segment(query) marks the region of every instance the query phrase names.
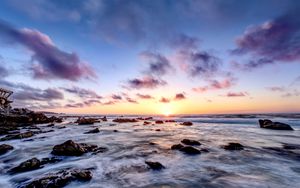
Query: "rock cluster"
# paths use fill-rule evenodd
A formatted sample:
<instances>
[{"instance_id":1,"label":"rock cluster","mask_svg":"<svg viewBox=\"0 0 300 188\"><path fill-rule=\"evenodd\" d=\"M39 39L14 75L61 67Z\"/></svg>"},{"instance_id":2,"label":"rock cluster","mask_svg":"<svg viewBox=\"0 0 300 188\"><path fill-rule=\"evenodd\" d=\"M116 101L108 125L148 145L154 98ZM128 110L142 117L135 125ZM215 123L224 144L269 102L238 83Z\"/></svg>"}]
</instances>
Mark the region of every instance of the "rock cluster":
<instances>
[{"instance_id":1,"label":"rock cluster","mask_svg":"<svg viewBox=\"0 0 300 188\"><path fill-rule=\"evenodd\" d=\"M295 130L289 125L284 123L278 122L274 122L268 119L263 119L265 120L260 119L259 122L260 127L263 128L267 129L280 130Z\"/></svg>"},{"instance_id":2,"label":"rock cluster","mask_svg":"<svg viewBox=\"0 0 300 188\"><path fill-rule=\"evenodd\" d=\"M123 118L117 118L113 120L113 122L122 123L131 123L138 122L138 120L137 119Z\"/></svg>"}]
</instances>

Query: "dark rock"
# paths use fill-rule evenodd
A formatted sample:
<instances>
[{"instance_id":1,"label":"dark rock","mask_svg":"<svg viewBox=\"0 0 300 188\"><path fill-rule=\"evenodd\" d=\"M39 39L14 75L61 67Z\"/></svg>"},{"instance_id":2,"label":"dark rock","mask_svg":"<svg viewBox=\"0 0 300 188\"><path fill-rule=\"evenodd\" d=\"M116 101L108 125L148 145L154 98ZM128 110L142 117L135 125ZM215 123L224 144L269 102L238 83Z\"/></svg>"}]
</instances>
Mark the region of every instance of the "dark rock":
<instances>
[{"instance_id":1,"label":"dark rock","mask_svg":"<svg viewBox=\"0 0 300 188\"><path fill-rule=\"evenodd\" d=\"M238 143L227 143L229 144L222 147L226 150L243 150L244 148L244 146Z\"/></svg>"},{"instance_id":2,"label":"dark rock","mask_svg":"<svg viewBox=\"0 0 300 188\"><path fill-rule=\"evenodd\" d=\"M151 122L146 121L145 120L143 124L146 125L151 124Z\"/></svg>"},{"instance_id":3,"label":"dark rock","mask_svg":"<svg viewBox=\"0 0 300 188\"><path fill-rule=\"evenodd\" d=\"M150 142L149 145L158 145L156 143L152 142Z\"/></svg>"},{"instance_id":4,"label":"dark rock","mask_svg":"<svg viewBox=\"0 0 300 188\"><path fill-rule=\"evenodd\" d=\"M272 121L268 119L263 119L265 120L260 119L259 122L260 127L263 128L267 129L280 130L295 130L289 125L284 123L278 122L272 122Z\"/></svg>"},{"instance_id":5,"label":"dark rock","mask_svg":"<svg viewBox=\"0 0 300 188\"><path fill-rule=\"evenodd\" d=\"M207 153L210 151L208 149L204 148L203 148L199 150L202 152Z\"/></svg>"},{"instance_id":6,"label":"dark rock","mask_svg":"<svg viewBox=\"0 0 300 188\"><path fill-rule=\"evenodd\" d=\"M158 162L146 161L145 162L149 167L150 169L155 170L160 170L165 168L162 164Z\"/></svg>"},{"instance_id":7,"label":"dark rock","mask_svg":"<svg viewBox=\"0 0 300 188\"><path fill-rule=\"evenodd\" d=\"M90 134L99 133L101 131L97 128L94 129L86 132L83 134Z\"/></svg>"},{"instance_id":8,"label":"dark rock","mask_svg":"<svg viewBox=\"0 0 300 188\"><path fill-rule=\"evenodd\" d=\"M200 150L197 149L191 146L185 146L182 148L178 150L186 154L193 155L201 154Z\"/></svg>"},{"instance_id":9,"label":"dark rock","mask_svg":"<svg viewBox=\"0 0 300 188\"><path fill-rule=\"evenodd\" d=\"M13 146L5 144L1 144L3 145L0 145L0 155L2 155L8 152L9 151L14 149Z\"/></svg>"},{"instance_id":10,"label":"dark rock","mask_svg":"<svg viewBox=\"0 0 300 188\"><path fill-rule=\"evenodd\" d=\"M118 130L113 130L113 132L118 132Z\"/></svg>"},{"instance_id":11,"label":"dark rock","mask_svg":"<svg viewBox=\"0 0 300 188\"><path fill-rule=\"evenodd\" d=\"M194 124L191 122L184 122L179 125L189 126L192 126Z\"/></svg>"},{"instance_id":12,"label":"dark rock","mask_svg":"<svg viewBox=\"0 0 300 188\"><path fill-rule=\"evenodd\" d=\"M86 144L82 143L76 143L71 140L68 140L62 144L54 146L53 149L52 154L56 155L67 156L79 156L84 154L85 153L89 152L93 152L97 151L98 147L99 146Z\"/></svg>"},{"instance_id":13,"label":"dark rock","mask_svg":"<svg viewBox=\"0 0 300 188\"><path fill-rule=\"evenodd\" d=\"M62 170L55 173L52 173L44 176L38 179L32 181L23 185L19 186L19 188L60 188L65 186L69 184L70 182L75 181L88 181L92 179L92 175L91 171L87 170L72 169L70 170Z\"/></svg>"},{"instance_id":14,"label":"dark rock","mask_svg":"<svg viewBox=\"0 0 300 188\"><path fill-rule=\"evenodd\" d=\"M56 125L52 123L48 125L46 126L48 127L54 127Z\"/></svg>"},{"instance_id":15,"label":"dark rock","mask_svg":"<svg viewBox=\"0 0 300 188\"><path fill-rule=\"evenodd\" d=\"M80 119L79 117L75 123L78 123L78 125L90 125L95 123L96 121L96 119L92 118L84 118L80 117Z\"/></svg>"},{"instance_id":16,"label":"dark rock","mask_svg":"<svg viewBox=\"0 0 300 188\"><path fill-rule=\"evenodd\" d=\"M289 150L293 150L300 149L300 145L294 144L283 144L283 149Z\"/></svg>"},{"instance_id":17,"label":"dark rock","mask_svg":"<svg viewBox=\"0 0 300 188\"><path fill-rule=\"evenodd\" d=\"M184 139L180 142L186 145L201 145L201 143L195 140L185 139Z\"/></svg>"},{"instance_id":18,"label":"dark rock","mask_svg":"<svg viewBox=\"0 0 300 188\"><path fill-rule=\"evenodd\" d=\"M29 132L14 134L5 136L5 137L0 139L0 141L4 141L18 139L28 138L34 136L34 132L30 131L27 131Z\"/></svg>"},{"instance_id":19,"label":"dark rock","mask_svg":"<svg viewBox=\"0 0 300 188\"><path fill-rule=\"evenodd\" d=\"M62 159L54 157L50 157L52 158L42 158L41 161L41 165L48 164L50 164L62 161Z\"/></svg>"},{"instance_id":20,"label":"dark rock","mask_svg":"<svg viewBox=\"0 0 300 188\"><path fill-rule=\"evenodd\" d=\"M138 122L138 120L137 119L123 118L116 118L118 119L114 119L113 122L122 123L131 123Z\"/></svg>"},{"instance_id":21,"label":"dark rock","mask_svg":"<svg viewBox=\"0 0 300 188\"><path fill-rule=\"evenodd\" d=\"M158 120L154 122L157 124L163 124L164 122L165 121Z\"/></svg>"},{"instance_id":22,"label":"dark rock","mask_svg":"<svg viewBox=\"0 0 300 188\"><path fill-rule=\"evenodd\" d=\"M154 131L161 131L161 129L157 129Z\"/></svg>"},{"instance_id":23,"label":"dark rock","mask_svg":"<svg viewBox=\"0 0 300 188\"><path fill-rule=\"evenodd\" d=\"M184 147L182 144L174 144L176 145L172 145L171 148L173 150L179 150Z\"/></svg>"},{"instance_id":24,"label":"dark rock","mask_svg":"<svg viewBox=\"0 0 300 188\"><path fill-rule=\"evenodd\" d=\"M41 162L40 160L36 158L31 158L33 159L30 159L21 163L21 164L16 167L15 167L8 171L13 174L18 173L34 170L41 168Z\"/></svg>"},{"instance_id":25,"label":"dark rock","mask_svg":"<svg viewBox=\"0 0 300 188\"><path fill-rule=\"evenodd\" d=\"M103 121L107 121L107 117L105 116L103 118L99 118Z\"/></svg>"},{"instance_id":26,"label":"dark rock","mask_svg":"<svg viewBox=\"0 0 300 188\"><path fill-rule=\"evenodd\" d=\"M175 123L177 121L173 120L165 120L165 122L171 123Z\"/></svg>"}]
</instances>

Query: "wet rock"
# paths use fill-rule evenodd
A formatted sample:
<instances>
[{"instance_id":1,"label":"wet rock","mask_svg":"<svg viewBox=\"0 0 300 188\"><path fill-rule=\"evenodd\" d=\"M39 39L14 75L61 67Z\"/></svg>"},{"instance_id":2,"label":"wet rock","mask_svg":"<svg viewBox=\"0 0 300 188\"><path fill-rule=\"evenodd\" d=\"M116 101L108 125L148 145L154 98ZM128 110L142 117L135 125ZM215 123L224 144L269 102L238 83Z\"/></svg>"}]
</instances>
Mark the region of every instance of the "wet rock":
<instances>
[{"instance_id":1,"label":"wet rock","mask_svg":"<svg viewBox=\"0 0 300 188\"><path fill-rule=\"evenodd\" d=\"M189 126L192 126L194 124L191 122L184 122L179 125Z\"/></svg>"},{"instance_id":2,"label":"wet rock","mask_svg":"<svg viewBox=\"0 0 300 188\"><path fill-rule=\"evenodd\" d=\"M63 187L67 185L73 181L88 181L92 179L92 172L89 170L71 169L69 170L62 170L55 173L48 174L38 179L32 181L28 183L24 183L24 185L20 185L19 188L59 188Z\"/></svg>"},{"instance_id":3,"label":"wet rock","mask_svg":"<svg viewBox=\"0 0 300 188\"><path fill-rule=\"evenodd\" d=\"M138 120L137 119L123 118L117 118L113 120L113 122L122 123L131 123L138 122Z\"/></svg>"},{"instance_id":4,"label":"wet rock","mask_svg":"<svg viewBox=\"0 0 300 188\"><path fill-rule=\"evenodd\" d=\"M185 146L182 148L178 150L186 154L193 155L201 154L200 150L197 149L191 146Z\"/></svg>"},{"instance_id":5,"label":"wet rock","mask_svg":"<svg viewBox=\"0 0 300 188\"><path fill-rule=\"evenodd\" d=\"M52 152L52 154L56 155L67 156L79 156L85 154L83 153L92 152L97 152L99 148L95 145L91 145L82 143L76 143L71 140L69 140L59 145L54 146Z\"/></svg>"},{"instance_id":6,"label":"wet rock","mask_svg":"<svg viewBox=\"0 0 300 188\"><path fill-rule=\"evenodd\" d=\"M52 158L42 158L41 161L41 165L48 164L50 164L62 161L62 159L54 157L50 157Z\"/></svg>"},{"instance_id":7,"label":"wet rock","mask_svg":"<svg viewBox=\"0 0 300 188\"><path fill-rule=\"evenodd\" d=\"M95 123L96 121L96 119L92 118L84 118L80 117L80 119L79 117L75 123L78 123L78 125L90 125Z\"/></svg>"},{"instance_id":8,"label":"wet rock","mask_svg":"<svg viewBox=\"0 0 300 188\"><path fill-rule=\"evenodd\" d=\"M154 124L163 124L164 122L165 121L158 120L154 122L156 123Z\"/></svg>"},{"instance_id":9,"label":"wet rock","mask_svg":"<svg viewBox=\"0 0 300 188\"><path fill-rule=\"evenodd\" d=\"M107 117L105 115L102 119L101 117L100 120L105 121L107 121Z\"/></svg>"},{"instance_id":10,"label":"wet rock","mask_svg":"<svg viewBox=\"0 0 300 188\"><path fill-rule=\"evenodd\" d=\"M118 132L118 130L113 130L113 132Z\"/></svg>"},{"instance_id":11,"label":"wet rock","mask_svg":"<svg viewBox=\"0 0 300 188\"><path fill-rule=\"evenodd\" d=\"M259 122L260 127L263 128L267 129L280 130L295 130L289 125L284 123L278 122L272 122L272 121L268 119L263 119L265 120L260 119Z\"/></svg>"},{"instance_id":12,"label":"wet rock","mask_svg":"<svg viewBox=\"0 0 300 188\"><path fill-rule=\"evenodd\" d=\"M158 162L146 161L145 162L148 166L150 169L155 170L160 170L165 168L162 164Z\"/></svg>"},{"instance_id":13,"label":"wet rock","mask_svg":"<svg viewBox=\"0 0 300 188\"><path fill-rule=\"evenodd\" d=\"M158 145L156 143L152 142L150 142L149 145Z\"/></svg>"},{"instance_id":14,"label":"wet rock","mask_svg":"<svg viewBox=\"0 0 300 188\"><path fill-rule=\"evenodd\" d=\"M177 121L173 120L165 120L165 122L171 123L175 123Z\"/></svg>"},{"instance_id":15,"label":"wet rock","mask_svg":"<svg viewBox=\"0 0 300 188\"><path fill-rule=\"evenodd\" d=\"M228 150L232 150L230 151L235 150L243 150L244 148L244 146L238 143L228 143L227 145L223 146L223 149Z\"/></svg>"},{"instance_id":16,"label":"wet rock","mask_svg":"<svg viewBox=\"0 0 300 188\"><path fill-rule=\"evenodd\" d=\"M5 144L1 144L3 145L0 145L0 155L2 155L8 152L9 151L14 149L13 146Z\"/></svg>"},{"instance_id":17,"label":"wet rock","mask_svg":"<svg viewBox=\"0 0 300 188\"><path fill-rule=\"evenodd\" d=\"M4 141L18 139L28 138L34 136L34 132L30 131L27 131L29 132L14 134L5 136L5 137L0 139L0 141Z\"/></svg>"},{"instance_id":18,"label":"wet rock","mask_svg":"<svg viewBox=\"0 0 300 188\"><path fill-rule=\"evenodd\" d=\"M161 131L161 129L157 129L154 131L159 131L157 132Z\"/></svg>"},{"instance_id":19,"label":"wet rock","mask_svg":"<svg viewBox=\"0 0 300 188\"><path fill-rule=\"evenodd\" d=\"M48 124L47 127L54 127L56 125L52 123L50 124Z\"/></svg>"},{"instance_id":20,"label":"wet rock","mask_svg":"<svg viewBox=\"0 0 300 188\"><path fill-rule=\"evenodd\" d=\"M199 150L202 152L207 153L210 151L208 149L204 148L203 148Z\"/></svg>"},{"instance_id":21,"label":"wet rock","mask_svg":"<svg viewBox=\"0 0 300 188\"><path fill-rule=\"evenodd\" d=\"M146 121L145 120L143 124L146 125L151 124L151 122Z\"/></svg>"},{"instance_id":22,"label":"wet rock","mask_svg":"<svg viewBox=\"0 0 300 188\"><path fill-rule=\"evenodd\" d=\"M300 149L300 145L294 144L283 144L283 149L289 150L293 150Z\"/></svg>"},{"instance_id":23,"label":"wet rock","mask_svg":"<svg viewBox=\"0 0 300 188\"><path fill-rule=\"evenodd\" d=\"M172 145L171 148L173 150L179 150L184 147L182 144L174 144L176 145Z\"/></svg>"},{"instance_id":24,"label":"wet rock","mask_svg":"<svg viewBox=\"0 0 300 188\"><path fill-rule=\"evenodd\" d=\"M84 134L90 134L99 133L100 132L99 128L95 128L95 129L85 132Z\"/></svg>"},{"instance_id":25,"label":"wet rock","mask_svg":"<svg viewBox=\"0 0 300 188\"><path fill-rule=\"evenodd\" d=\"M12 174L24 172L29 171L35 170L41 168L41 162L40 160L36 158L31 158L33 159L30 159L21 163L21 164L16 167L15 167L8 171Z\"/></svg>"},{"instance_id":26,"label":"wet rock","mask_svg":"<svg viewBox=\"0 0 300 188\"><path fill-rule=\"evenodd\" d=\"M195 140L185 139L184 139L180 142L186 145L201 145L201 143Z\"/></svg>"}]
</instances>

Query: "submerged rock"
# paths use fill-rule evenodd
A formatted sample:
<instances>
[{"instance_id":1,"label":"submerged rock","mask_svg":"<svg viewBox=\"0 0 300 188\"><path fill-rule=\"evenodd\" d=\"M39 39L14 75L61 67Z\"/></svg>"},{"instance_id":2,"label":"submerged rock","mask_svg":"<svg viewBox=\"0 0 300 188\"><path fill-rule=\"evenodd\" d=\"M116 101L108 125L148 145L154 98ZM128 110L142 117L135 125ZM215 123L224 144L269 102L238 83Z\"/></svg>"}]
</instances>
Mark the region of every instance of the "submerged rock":
<instances>
[{"instance_id":1,"label":"submerged rock","mask_svg":"<svg viewBox=\"0 0 300 188\"><path fill-rule=\"evenodd\" d=\"M13 174L18 173L34 170L40 168L41 168L41 162L40 160L36 158L33 158L23 162L16 167L15 167L8 171Z\"/></svg>"},{"instance_id":2,"label":"submerged rock","mask_svg":"<svg viewBox=\"0 0 300 188\"><path fill-rule=\"evenodd\" d=\"M278 122L272 122L272 121L268 119L263 119L265 120L260 119L259 122L260 127L263 128L267 129L280 130L295 130L289 125L284 123Z\"/></svg>"},{"instance_id":3,"label":"submerged rock","mask_svg":"<svg viewBox=\"0 0 300 188\"><path fill-rule=\"evenodd\" d=\"M8 152L9 151L14 149L13 146L5 144L1 144L3 145L0 145L0 155L2 155Z\"/></svg>"},{"instance_id":4,"label":"submerged rock","mask_svg":"<svg viewBox=\"0 0 300 188\"><path fill-rule=\"evenodd\" d=\"M30 131L27 131L29 132L15 134L9 135L6 136L0 139L0 141L4 141L18 139L28 138L34 136L34 132Z\"/></svg>"},{"instance_id":5,"label":"submerged rock","mask_svg":"<svg viewBox=\"0 0 300 188\"><path fill-rule=\"evenodd\" d=\"M195 140L185 139L184 139L180 142L186 145L201 145L201 143Z\"/></svg>"},{"instance_id":6,"label":"submerged rock","mask_svg":"<svg viewBox=\"0 0 300 188\"><path fill-rule=\"evenodd\" d=\"M176 145L172 145L171 148L173 150L178 150L184 147L182 144L174 144Z\"/></svg>"},{"instance_id":7,"label":"submerged rock","mask_svg":"<svg viewBox=\"0 0 300 188\"><path fill-rule=\"evenodd\" d=\"M149 167L150 169L155 170L160 170L165 168L162 164L158 162L146 161L145 162Z\"/></svg>"},{"instance_id":8,"label":"submerged rock","mask_svg":"<svg viewBox=\"0 0 300 188\"><path fill-rule=\"evenodd\" d=\"M182 148L178 150L186 154L193 155L201 154L200 150L197 149L191 146L185 146Z\"/></svg>"},{"instance_id":9,"label":"submerged rock","mask_svg":"<svg viewBox=\"0 0 300 188\"><path fill-rule=\"evenodd\" d=\"M123 118L117 118L113 120L113 122L122 123L131 123L138 122L138 120L137 119Z\"/></svg>"},{"instance_id":10,"label":"submerged rock","mask_svg":"<svg viewBox=\"0 0 300 188\"><path fill-rule=\"evenodd\" d=\"M191 122L184 122L179 125L189 126L192 126L194 124Z\"/></svg>"},{"instance_id":11,"label":"submerged rock","mask_svg":"<svg viewBox=\"0 0 300 188\"><path fill-rule=\"evenodd\" d=\"M92 175L91 171L87 170L73 169L69 169L71 170L62 170L55 173L48 174L42 177L32 181L28 183L23 183L26 185L20 185L19 188L60 188L65 186L73 181L88 181L92 179Z\"/></svg>"},{"instance_id":12,"label":"submerged rock","mask_svg":"<svg viewBox=\"0 0 300 188\"><path fill-rule=\"evenodd\" d=\"M84 134L90 134L99 133L100 132L99 128L95 128L95 129L85 132Z\"/></svg>"},{"instance_id":13,"label":"submerged rock","mask_svg":"<svg viewBox=\"0 0 300 188\"><path fill-rule=\"evenodd\" d=\"M244 146L238 143L227 143L229 144L222 147L226 150L243 150L244 148Z\"/></svg>"},{"instance_id":14,"label":"submerged rock","mask_svg":"<svg viewBox=\"0 0 300 188\"><path fill-rule=\"evenodd\" d=\"M53 147L52 154L56 155L65 156L79 156L89 152L103 152L107 150L106 148L98 147L97 145L93 145L82 143L76 143L71 140L69 140L59 145L56 145Z\"/></svg>"}]
</instances>

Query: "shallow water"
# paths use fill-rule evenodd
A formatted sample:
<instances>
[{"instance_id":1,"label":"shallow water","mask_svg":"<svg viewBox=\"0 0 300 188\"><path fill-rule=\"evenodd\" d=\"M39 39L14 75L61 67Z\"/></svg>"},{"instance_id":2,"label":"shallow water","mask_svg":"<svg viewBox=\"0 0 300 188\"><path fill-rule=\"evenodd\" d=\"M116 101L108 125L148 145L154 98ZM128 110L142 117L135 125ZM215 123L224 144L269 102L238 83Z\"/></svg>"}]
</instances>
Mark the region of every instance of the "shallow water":
<instances>
[{"instance_id":1,"label":"shallow water","mask_svg":"<svg viewBox=\"0 0 300 188\"><path fill-rule=\"evenodd\" d=\"M19 186L19 182L40 176L46 173L70 167L85 168L92 168L93 178L90 182L74 182L65 187L95 188L120 187L243 187L300 187L300 149L293 150L293 154L285 154L279 153L265 147L282 147L282 143L300 144L300 119L282 118L271 118L292 125L295 131L278 131L259 128L257 122L258 118L251 118L197 117L192 117L172 117L178 121L193 121L193 126L183 126L178 123L170 123L150 125L142 125L143 121L136 123L115 124L111 122L112 118L108 118L108 122L103 122L92 125L77 125L70 123L75 119L69 118L63 123L50 128L45 125L38 125L45 130L54 130L54 132L39 134L27 139L0 142L0 144L11 144L15 149L4 155L0 156L0 187L6 188ZM7 170L32 157L42 158L51 156L52 147L71 139L78 142L107 147L109 151L93 155L89 153L79 157L63 157L63 161L47 165L43 168L29 172L12 175L7 175ZM179 143L185 138L197 140L203 144L197 148L206 148L211 152L193 156L186 155L178 151L170 150L171 145ZM226 151L220 147L229 142L238 142L246 147L241 151ZM160 171L148 170L144 162L146 160L157 161L163 164L166 168ZM100 133L94 134L82 134L96 127L100 128ZM58 129L57 127L65 125L66 129ZM149 145L150 141L157 145ZM158 133L155 129L162 129Z\"/></svg>"}]
</instances>

